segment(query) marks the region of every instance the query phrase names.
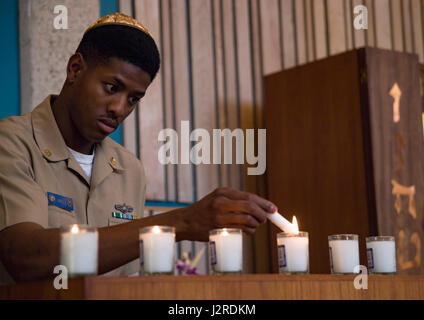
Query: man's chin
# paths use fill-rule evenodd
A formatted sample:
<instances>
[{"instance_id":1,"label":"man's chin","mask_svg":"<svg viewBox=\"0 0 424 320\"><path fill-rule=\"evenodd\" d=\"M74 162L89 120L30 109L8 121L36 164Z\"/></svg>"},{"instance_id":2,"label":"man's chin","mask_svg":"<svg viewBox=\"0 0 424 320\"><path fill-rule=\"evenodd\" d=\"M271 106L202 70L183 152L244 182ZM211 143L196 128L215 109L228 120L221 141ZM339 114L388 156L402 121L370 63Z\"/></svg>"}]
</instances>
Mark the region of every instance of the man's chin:
<instances>
[{"instance_id":1,"label":"man's chin","mask_svg":"<svg viewBox=\"0 0 424 320\"><path fill-rule=\"evenodd\" d=\"M101 143L105 138L109 136L110 135L103 135L100 137L93 138L92 142L93 141L95 143Z\"/></svg>"},{"instance_id":2,"label":"man's chin","mask_svg":"<svg viewBox=\"0 0 424 320\"><path fill-rule=\"evenodd\" d=\"M93 143L101 143L108 135L109 134L104 134L100 132L96 132L96 133L91 135L87 135L86 138L87 140Z\"/></svg>"}]
</instances>

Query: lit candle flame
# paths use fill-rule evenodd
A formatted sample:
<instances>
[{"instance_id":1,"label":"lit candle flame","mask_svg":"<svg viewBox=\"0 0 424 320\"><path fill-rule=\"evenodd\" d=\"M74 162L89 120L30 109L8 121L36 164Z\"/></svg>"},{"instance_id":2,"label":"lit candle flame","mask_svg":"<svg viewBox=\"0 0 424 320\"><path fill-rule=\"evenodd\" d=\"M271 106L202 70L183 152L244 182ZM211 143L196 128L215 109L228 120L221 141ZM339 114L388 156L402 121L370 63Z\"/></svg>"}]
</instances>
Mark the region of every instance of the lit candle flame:
<instances>
[{"instance_id":1,"label":"lit candle flame","mask_svg":"<svg viewBox=\"0 0 424 320\"><path fill-rule=\"evenodd\" d=\"M79 232L79 228L78 225L73 225L73 227L71 229L71 233L75 234Z\"/></svg>"},{"instance_id":2,"label":"lit candle flame","mask_svg":"<svg viewBox=\"0 0 424 320\"><path fill-rule=\"evenodd\" d=\"M155 226L152 228L152 232L156 234L159 234L161 232L159 226Z\"/></svg>"},{"instance_id":3,"label":"lit candle flame","mask_svg":"<svg viewBox=\"0 0 424 320\"><path fill-rule=\"evenodd\" d=\"M295 216L294 215L292 221L293 229L293 233L297 235L298 233L299 235L299 229L297 220Z\"/></svg>"},{"instance_id":4,"label":"lit candle flame","mask_svg":"<svg viewBox=\"0 0 424 320\"><path fill-rule=\"evenodd\" d=\"M222 234L222 236L228 236L229 234L226 228L224 228Z\"/></svg>"}]
</instances>

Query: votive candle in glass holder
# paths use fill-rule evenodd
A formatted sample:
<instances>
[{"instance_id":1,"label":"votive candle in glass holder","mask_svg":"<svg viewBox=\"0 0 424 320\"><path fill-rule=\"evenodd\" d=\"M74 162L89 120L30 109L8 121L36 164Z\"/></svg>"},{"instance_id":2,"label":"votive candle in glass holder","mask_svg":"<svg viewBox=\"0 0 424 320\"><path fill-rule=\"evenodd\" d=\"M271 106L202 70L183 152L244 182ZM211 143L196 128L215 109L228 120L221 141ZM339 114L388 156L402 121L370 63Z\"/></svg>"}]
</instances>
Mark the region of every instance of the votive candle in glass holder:
<instances>
[{"instance_id":1,"label":"votive candle in glass holder","mask_svg":"<svg viewBox=\"0 0 424 320\"><path fill-rule=\"evenodd\" d=\"M71 278L88 275L96 275L98 271L98 229L82 225L73 224L65 227L61 227L60 258L60 264L65 266L67 268L68 276Z\"/></svg>"},{"instance_id":2,"label":"votive candle in glass holder","mask_svg":"<svg viewBox=\"0 0 424 320\"><path fill-rule=\"evenodd\" d=\"M342 234L338 235L334 235L328 236L329 248L330 262L331 274L346 274L359 273L359 267L356 271L355 268L360 265L359 254L358 235L354 234Z\"/></svg>"},{"instance_id":3,"label":"votive candle in glass holder","mask_svg":"<svg viewBox=\"0 0 424 320\"><path fill-rule=\"evenodd\" d=\"M151 275L170 274L174 274L175 258L175 228L168 226L150 226L139 229L140 253L141 275Z\"/></svg>"},{"instance_id":4,"label":"votive candle in glass holder","mask_svg":"<svg viewBox=\"0 0 424 320\"><path fill-rule=\"evenodd\" d=\"M392 236L374 236L372 237L367 237L366 239L367 255L369 272L376 274L396 274L396 257L395 238Z\"/></svg>"},{"instance_id":5,"label":"votive candle in glass holder","mask_svg":"<svg viewBox=\"0 0 424 320\"><path fill-rule=\"evenodd\" d=\"M277 236L278 259L279 265L279 274L309 274L309 238L307 232L299 232L298 234L284 233L278 233Z\"/></svg>"},{"instance_id":6,"label":"votive candle in glass holder","mask_svg":"<svg viewBox=\"0 0 424 320\"><path fill-rule=\"evenodd\" d=\"M241 274L243 261L242 256L242 245L243 241L242 236L242 230L233 228L223 228L219 229L210 230L209 237L210 261L211 269L211 273L216 274Z\"/></svg>"}]
</instances>

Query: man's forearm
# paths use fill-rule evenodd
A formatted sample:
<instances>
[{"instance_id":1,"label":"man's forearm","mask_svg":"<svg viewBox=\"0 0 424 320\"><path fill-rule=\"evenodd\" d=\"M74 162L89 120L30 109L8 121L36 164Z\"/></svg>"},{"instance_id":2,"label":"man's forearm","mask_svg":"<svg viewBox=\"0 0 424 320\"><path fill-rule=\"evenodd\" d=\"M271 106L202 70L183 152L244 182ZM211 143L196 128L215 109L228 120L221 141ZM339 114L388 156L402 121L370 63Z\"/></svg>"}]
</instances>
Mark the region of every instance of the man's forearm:
<instances>
[{"instance_id":1,"label":"man's forearm","mask_svg":"<svg viewBox=\"0 0 424 320\"><path fill-rule=\"evenodd\" d=\"M8 227L0 232L0 258L7 269L16 282L40 280L54 277L53 271L55 266L59 264L60 260L60 229L45 229L34 223L24 222Z\"/></svg>"}]
</instances>

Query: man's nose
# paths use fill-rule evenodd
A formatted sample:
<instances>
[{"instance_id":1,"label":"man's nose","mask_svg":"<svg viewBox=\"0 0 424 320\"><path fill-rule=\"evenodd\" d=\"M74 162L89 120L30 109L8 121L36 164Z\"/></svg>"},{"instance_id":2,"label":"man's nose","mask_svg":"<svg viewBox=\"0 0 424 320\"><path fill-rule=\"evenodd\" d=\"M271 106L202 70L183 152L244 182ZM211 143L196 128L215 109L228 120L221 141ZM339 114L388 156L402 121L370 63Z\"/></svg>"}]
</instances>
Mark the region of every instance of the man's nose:
<instances>
[{"instance_id":1,"label":"man's nose","mask_svg":"<svg viewBox=\"0 0 424 320\"><path fill-rule=\"evenodd\" d=\"M126 111L126 107L127 100L125 95L121 95L114 97L114 99L109 103L107 111L111 114L114 114L115 117L119 118L124 116Z\"/></svg>"}]
</instances>

